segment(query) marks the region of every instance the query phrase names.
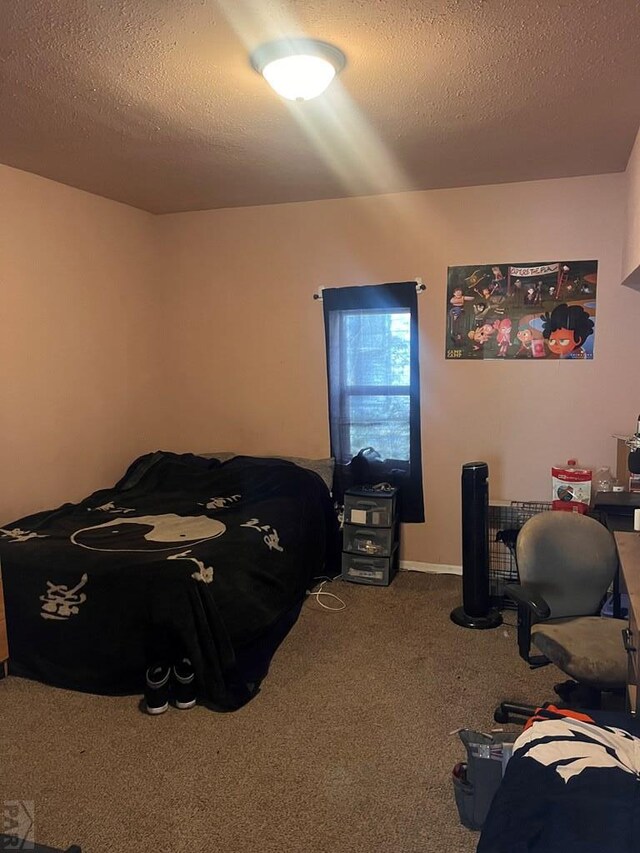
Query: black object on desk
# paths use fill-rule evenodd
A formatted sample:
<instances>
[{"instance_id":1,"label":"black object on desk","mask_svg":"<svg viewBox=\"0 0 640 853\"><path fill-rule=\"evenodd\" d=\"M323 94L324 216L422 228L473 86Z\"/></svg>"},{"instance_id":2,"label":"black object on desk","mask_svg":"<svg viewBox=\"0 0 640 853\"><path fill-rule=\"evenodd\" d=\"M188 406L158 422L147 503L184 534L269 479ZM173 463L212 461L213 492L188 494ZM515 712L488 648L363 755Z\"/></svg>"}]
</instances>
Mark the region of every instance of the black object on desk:
<instances>
[{"instance_id":1,"label":"black object on desk","mask_svg":"<svg viewBox=\"0 0 640 853\"><path fill-rule=\"evenodd\" d=\"M634 510L640 507L640 493L634 492L599 492L595 494L594 505L594 510L604 515L606 526L612 531L633 531Z\"/></svg>"}]
</instances>

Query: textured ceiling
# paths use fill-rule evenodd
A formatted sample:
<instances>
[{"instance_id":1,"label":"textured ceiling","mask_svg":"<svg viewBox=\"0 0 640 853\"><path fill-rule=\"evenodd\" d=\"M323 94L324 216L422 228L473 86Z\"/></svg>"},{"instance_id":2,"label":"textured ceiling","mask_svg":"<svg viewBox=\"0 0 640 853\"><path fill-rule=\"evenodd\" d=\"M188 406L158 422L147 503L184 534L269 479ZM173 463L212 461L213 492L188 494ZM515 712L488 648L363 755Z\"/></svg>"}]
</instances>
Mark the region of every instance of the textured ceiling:
<instances>
[{"instance_id":1,"label":"textured ceiling","mask_svg":"<svg viewBox=\"0 0 640 853\"><path fill-rule=\"evenodd\" d=\"M640 2L633 0L260 0L2 0L0 7L0 161L155 213L609 172L624 169L640 119ZM348 64L337 82L319 100L300 104L281 101L249 66L248 51L269 38L302 34L330 41L345 51Z\"/></svg>"}]
</instances>

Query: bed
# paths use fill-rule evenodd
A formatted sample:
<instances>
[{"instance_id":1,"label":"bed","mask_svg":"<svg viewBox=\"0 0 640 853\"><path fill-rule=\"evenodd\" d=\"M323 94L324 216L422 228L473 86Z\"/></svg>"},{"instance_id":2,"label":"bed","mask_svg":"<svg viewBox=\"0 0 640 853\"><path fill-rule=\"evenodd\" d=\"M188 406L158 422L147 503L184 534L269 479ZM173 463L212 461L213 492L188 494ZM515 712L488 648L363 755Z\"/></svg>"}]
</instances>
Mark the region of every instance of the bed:
<instances>
[{"instance_id":1,"label":"bed","mask_svg":"<svg viewBox=\"0 0 640 853\"><path fill-rule=\"evenodd\" d=\"M82 501L24 518L0 528L0 550L10 649L10 672L61 687L105 694L142 693L145 667L153 661L187 654L193 663L201 697L218 709L233 710L255 696L273 653L296 619L306 593L316 576L337 571L339 555L338 528L329 491L319 475L287 461L237 456L226 461L194 455L157 452L137 458L114 488L98 491Z\"/></svg>"}]
</instances>

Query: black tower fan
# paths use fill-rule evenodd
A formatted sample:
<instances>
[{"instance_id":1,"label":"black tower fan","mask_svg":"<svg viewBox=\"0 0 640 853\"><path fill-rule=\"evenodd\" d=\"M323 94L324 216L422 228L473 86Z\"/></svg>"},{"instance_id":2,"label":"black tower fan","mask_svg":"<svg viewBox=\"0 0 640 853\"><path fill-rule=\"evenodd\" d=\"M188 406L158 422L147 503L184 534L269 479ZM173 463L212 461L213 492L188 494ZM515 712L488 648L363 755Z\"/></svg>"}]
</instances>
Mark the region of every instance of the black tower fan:
<instances>
[{"instance_id":1,"label":"black tower fan","mask_svg":"<svg viewBox=\"0 0 640 853\"><path fill-rule=\"evenodd\" d=\"M453 622L465 628L485 629L497 627L502 623L502 616L496 609L490 607L489 586L488 500L488 465L483 462L472 462L462 465L462 547L463 581L463 605L454 609L450 615Z\"/></svg>"}]
</instances>

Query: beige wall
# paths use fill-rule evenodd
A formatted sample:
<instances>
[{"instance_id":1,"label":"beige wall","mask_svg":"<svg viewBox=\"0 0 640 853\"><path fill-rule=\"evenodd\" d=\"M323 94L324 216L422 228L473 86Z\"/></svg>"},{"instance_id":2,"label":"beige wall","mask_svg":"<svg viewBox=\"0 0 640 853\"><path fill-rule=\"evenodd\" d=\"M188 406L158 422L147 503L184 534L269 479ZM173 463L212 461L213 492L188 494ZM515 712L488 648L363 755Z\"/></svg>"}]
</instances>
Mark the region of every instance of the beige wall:
<instances>
[{"instance_id":1,"label":"beige wall","mask_svg":"<svg viewBox=\"0 0 640 853\"><path fill-rule=\"evenodd\" d=\"M2 323L0 337L0 523L83 496L96 488L111 485L135 455L148 449L153 442L148 432L158 422L152 413L158 385L156 357L158 329L154 221L153 216L6 166L0 166L0 270Z\"/></svg>"},{"instance_id":2,"label":"beige wall","mask_svg":"<svg viewBox=\"0 0 640 853\"><path fill-rule=\"evenodd\" d=\"M623 262L623 278L625 284L640 289L640 129L626 169L627 199L627 210L626 235Z\"/></svg>"},{"instance_id":3,"label":"beige wall","mask_svg":"<svg viewBox=\"0 0 640 853\"><path fill-rule=\"evenodd\" d=\"M634 371L639 357L640 295L620 286L628 175L615 175L155 217L7 167L0 167L0 277L3 295L0 346L0 461L1 467L0 522L80 496L113 482L133 456L157 448L203 451L221 449L316 456L328 454L325 361L321 305L310 298L317 287L423 277L429 289L420 299L423 448L428 522L404 530L404 559L430 563L459 564L459 476L462 462L484 458L490 465L493 498L547 499L550 463L575 455L587 465L614 464L613 432L630 430L639 409ZM458 363L444 360L446 265L551 259L599 258L600 272L596 358L592 363Z\"/></svg>"},{"instance_id":4,"label":"beige wall","mask_svg":"<svg viewBox=\"0 0 640 853\"><path fill-rule=\"evenodd\" d=\"M167 397L161 440L170 449L196 451L233 449L251 453L279 453L319 456L329 452L322 308L311 296L319 286L402 280L421 275L429 287L420 300L423 455L428 522L404 530L404 559L422 562L460 564L459 481L461 463L482 458L490 463L492 498L549 499L550 464L575 456L589 466L615 463L613 432L632 429L639 407L636 372L640 346L640 295L620 285L625 209L625 180L623 174L582 178L172 215L157 220L164 251L166 328L165 338ZM445 362L444 357L446 268L450 264L597 258L599 262L598 327L593 362Z\"/></svg>"}]
</instances>

